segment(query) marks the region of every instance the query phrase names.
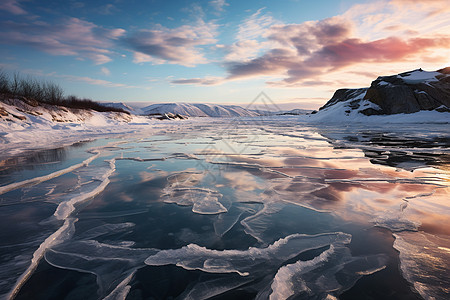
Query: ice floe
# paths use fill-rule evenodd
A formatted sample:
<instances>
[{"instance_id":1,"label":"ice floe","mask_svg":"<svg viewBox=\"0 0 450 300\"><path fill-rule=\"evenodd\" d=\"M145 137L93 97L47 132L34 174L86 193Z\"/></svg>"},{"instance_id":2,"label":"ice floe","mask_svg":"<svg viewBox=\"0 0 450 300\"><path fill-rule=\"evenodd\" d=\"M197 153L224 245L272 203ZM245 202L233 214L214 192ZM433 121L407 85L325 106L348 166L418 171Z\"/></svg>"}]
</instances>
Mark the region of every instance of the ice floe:
<instances>
[{"instance_id":1,"label":"ice floe","mask_svg":"<svg viewBox=\"0 0 450 300\"><path fill-rule=\"evenodd\" d=\"M194 244L190 244L179 249L162 250L146 259L145 262L148 265L158 266L172 264L182 267L188 270L194 270L196 269L211 273L236 273L242 276L246 276L259 274L268 268L278 268L283 262L292 258L305 251L326 246L336 242L345 243L349 243L351 239L350 234L340 233L328 233L326 234L313 235L295 234L279 240L265 248L256 248L252 247L247 250L225 250L221 251L208 249Z\"/></svg>"}]
</instances>

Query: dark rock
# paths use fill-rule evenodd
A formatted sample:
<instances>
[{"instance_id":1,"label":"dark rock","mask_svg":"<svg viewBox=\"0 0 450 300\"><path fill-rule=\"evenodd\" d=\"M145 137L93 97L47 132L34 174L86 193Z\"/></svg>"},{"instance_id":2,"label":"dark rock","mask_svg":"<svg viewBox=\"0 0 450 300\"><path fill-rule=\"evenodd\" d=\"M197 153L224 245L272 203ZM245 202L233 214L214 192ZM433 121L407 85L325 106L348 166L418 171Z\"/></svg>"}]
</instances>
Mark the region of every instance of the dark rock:
<instances>
[{"instance_id":1,"label":"dark rock","mask_svg":"<svg viewBox=\"0 0 450 300\"><path fill-rule=\"evenodd\" d=\"M436 80L424 80L420 79L421 72L425 72L423 75L427 76L427 72L420 69L391 76L381 76L371 83L370 88L352 89L340 89L335 92L333 96L319 111L332 106L340 102L347 102L346 107L350 109L344 112L348 114L352 111L357 111L367 116L384 114L385 115L403 113L414 113L423 110L436 110L441 112L450 111L450 67L448 67L437 71ZM377 105L370 107L363 107L369 106L370 102ZM361 101L366 100L362 108ZM412 77L408 78L413 73Z\"/></svg>"},{"instance_id":2,"label":"dark rock","mask_svg":"<svg viewBox=\"0 0 450 300\"><path fill-rule=\"evenodd\" d=\"M359 96L363 93L367 91L367 88L362 88L358 89L337 89L333 96L325 105L320 108L319 107L319 111L331 106L335 105L336 103L350 100Z\"/></svg>"},{"instance_id":3,"label":"dark rock","mask_svg":"<svg viewBox=\"0 0 450 300\"><path fill-rule=\"evenodd\" d=\"M402 73L398 75L378 77L375 81L373 81L364 98L378 105L381 109L381 114L414 113L423 110L433 110L443 106L450 107L450 78L443 73L443 76L437 76L437 81L421 82L409 82L402 79L412 73L410 72L425 72L420 69L414 71ZM450 68L444 68L442 72L450 72Z\"/></svg>"}]
</instances>

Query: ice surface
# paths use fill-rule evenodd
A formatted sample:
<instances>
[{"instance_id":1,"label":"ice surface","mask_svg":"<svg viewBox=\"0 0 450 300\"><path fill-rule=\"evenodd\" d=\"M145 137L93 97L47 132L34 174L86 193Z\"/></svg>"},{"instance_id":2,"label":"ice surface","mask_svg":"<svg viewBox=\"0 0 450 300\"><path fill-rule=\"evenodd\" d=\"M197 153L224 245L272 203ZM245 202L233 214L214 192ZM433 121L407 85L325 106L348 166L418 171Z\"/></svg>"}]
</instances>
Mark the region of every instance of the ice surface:
<instances>
[{"instance_id":1,"label":"ice surface","mask_svg":"<svg viewBox=\"0 0 450 300\"><path fill-rule=\"evenodd\" d=\"M192 206L192 212L200 214L217 214L227 212L227 210L218 200L223 196L218 192L213 190L201 188L174 188L162 195L161 198L165 203L174 203L181 206Z\"/></svg>"},{"instance_id":2,"label":"ice surface","mask_svg":"<svg viewBox=\"0 0 450 300\"><path fill-rule=\"evenodd\" d=\"M33 178L19 182L14 183L4 186L0 186L0 195L13 190L24 187L29 186L35 185L40 183L68 173L73 171L84 166L86 166L94 160L100 155L100 152L96 151L96 154L92 156L80 163L71 166L62 170L57 171L47 175Z\"/></svg>"},{"instance_id":3,"label":"ice surface","mask_svg":"<svg viewBox=\"0 0 450 300\"><path fill-rule=\"evenodd\" d=\"M124 300L126 299L131 288L131 287L132 286L128 285L132 279L134 275L135 271L134 271L127 277L109 294L105 297L102 299L107 300Z\"/></svg>"},{"instance_id":4,"label":"ice surface","mask_svg":"<svg viewBox=\"0 0 450 300\"><path fill-rule=\"evenodd\" d=\"M234 206L232 207L227 209L227 213L218 215L217 218L214 223L214 229L216 234L220 236L224 235L235 226L244 212L244 210L240 208Z\"/></svg>"},{"instance_id":5,"label":"ice surface","mask_svg":"<svg viewBox=\"0 0 450 300\"><path fill-rule=\"evenodd\" d=\"M405 278L424 299L450 299L450 240L448 236L434 235L423 232L416 233L412 232L400 232L394 234L395 239L394 248L399 251L400 263L401 270Z\"/></svg>"},{"instance_id":6,"label":"ice surface","mask_svg":"<svg viewBox=\"0 0 450 300\"><path fill-rule=\"evenodd\" d=\"M265 243L269 242L264 233L270 226L272 219L273 215L280 211L284 206L284 204L280 202L268 202L263 202L264 204L262 209L255 214L248 217L241 221L241 225L245 228L246 233L252 236L260 242Z\"/></svg>"},{"instance_id":7,"label":"ice surface","mask_svg":"<svg viewBox=\"0 0 450 300\"><path fill-rule=\"evenodd\" d=\"M98 242L94 240L83 240L79 241L71 241L52 248L45 255L46 261L55 267L89 273L96 275L99 288L98 293L100 297L104 297L118 295L124 295L126 291L126 286L137 269L143 266L145 258L157 252L157 250L151 249L138 249L111 245Z\"/></svg>"},{"instance_id":8,"label":"ice surface","mask_svg":"<svg viewBox=\"0 0 450 300\"><path fill-rule=\"evenodd\" d=\"M381 254L377 255L358 257L352 257L348 248L343 245L338 243L333 243L330 248L311 260L305 261L300 260L295 263L284 266L279 269L275 277L271 286L272 292L269 299L287 299L290 297L298 298L321 299L326 299L329 295L334 298L354 285L357 280L364 275L369 275L381 270L385 267L387 257Z\"/></svg>"},{"instance_id":9,"label":"ice surface","mask_svg":"<svg viewBox=\"0 0 450 300\"><path fill-rule=\"evenodd\" d=\"M305 123L298 117L287 118L273 117L256 126L250 119L233 133L225 136L223 120L186 120L182 125L170 122L164 125L124 126L137 132L118 138L124 147L111 146L95 149L101 152L97 159L45 184L24 186L3 195L7 200L17 195L20 201L11 201L0 207L1 216L10 216L11 223L3 222L16 230L19 237L24 233L24 243L0 244L2 278L14 277L5 285L0 285L2 294L9 291L17 277L29 267L31 275L34 270L30 260L34 251L37 257L44 257L55 267L96 274L99 282L99 297L121 298L139 296L141 284L159 272L171 280L173 274L191 273L173 297L202 299L224 294L228 296L260 293L258 299L286 295L334 299L354 284L357 279L383 268L381 256L352 257L345 246L351 237L343 232L312 236L292 233L310 233L352 230L378 231L373 225L385 227L396 234L395 246L400 252L402 274L423 295L435 295L445 299L448 282L439 283L436 278L446 278L449 245L444 242L450 233L448 197L448 126L432 124L392 126L372 123L341 126ZM80 219L71 238L38 247L44 239L75 215ZM156 158L171 158L150 163L137 163L125 160L117 164L101 161L99 157L109 159L116 157L138 161ZM391 251L391 239L379 238L374 244L397 260L396 252ZM373 253L364 243L364 234L359 231L351 250ZM397 273L385 279L379 278L369 286L383 285L385 280L399 280L400 290L408 287ZM190 272L170 267L150 268L136 272L146 261L151 266L173 265L202 271ZM45 231L38 239L30 234L29 228L44 224ZM48 291L56 289L56 283L35 274ZM23 293L29 295L28 285L17 283L15 292L22 287ZM90 137L108 129L91 127L82 130L95 130ZM55 139L73 125L56 129ZM133 248L143 244L167 250ZM298 261L312 253L320 255L307 261ZM7 260L21 265L9 271ZM241 150L248 146L248 150L234 154L229 146ZM186 210L160 201L189 206ZM29 218L33 213L46 210L34 220ZM147 290L162 290L166 287L145 286ZM59 205L55 217L48 218L53 212L55 203ZM70 292L77 293L84 288L80 285ZM190 153L198 154L203 160L197 161ZM10 142L19 147L12 139L17 132L12 132ZM103 224L105 220L125 223ZM165 132L160 136L148 136L156 132ZM217 151L202 151L203 146ZM26 280L30 275L23 275L20 280Z\"/></svg>"},{"instance_id":10,"label":"ice surface","mask_svg":"<svg viewBox=\"0 0 450 300\"><path fill-rule=\"evenodd\" d=\"M290 259L305 251L326 246L336 242L343 243L349 243L351 239L350 234L340 233L326 233L328 234L311 235L297 234L291 235L279 240L265 248L254 248L252 247L247 250L225 250L221 251L208 249L194 244L190 244L179 249L169 250L162 250L146 259L145 262L148 265L158 266L172 264L182 267L188 270L198 269L210 273L236 273L242 276L256 275L266 271L271 268L276 268L285 261Z\"/></svg>"},{"instance_id":11,"label":"ice surface","mask_svg":"<svg viewBox=\"0 0 450 300\"><path fill-rule=\"evenodd\" d=\"M373 220L374 224L377 226L387 228L393 232L410 231L417 231L421 223L410 220L409 220L401 216L395 217L395 214L393 217L389 212L387 215L381 216Z\"/></svg>"},{"instance_id":12,"label":"ice surface","mask_svg":"<svg viewBox=\"0 0 450 300\"><path fill-rule=\"evenodd\" d=\"M9 298L13 299L25 283L33 273L37 267L40 261L44 256L46 252L50 248L67 240L71 238L75 230L74 224L78 219L69 218L64 221L63 227L62 226L45 240L33 254L32 258L31 263L27 269L18 279L16 283L9 294Z\"/></svg>"},{"instance_id":13,"label":"ice surface","mask_svg":"<svg viewBox=\"0 0 450 300\"><path fill-rule=\"evenodd\" d=\"M200 282L196 284L191 288L186 291L179 297L180 299L193 300L209 299L213 297L224 293L231 290L235 289L248 283L252 281L252 278L248 278L244 279L238 275L227 275L227 277L209 280Z\"/></svg>"},{"instance_id":14,"label":"ice surface","mask_svg":"<svg viewBox=\"0 0 450 300\"><path fill-rule=\"evenodd\" d=\"M218 214L226 212L228 211L220 201L223 195L217 191L209 188L195 187L201 183L205 176L205 172L187 171L173 174L167 178L168 184L164 189L160 199L167 203L173 203L182 206L192 206L192 212L200 214Z\"/></svg>"},{"instance_id":15,"label":"ice surface","mask_svg":"<svg viewBox=\"0 0 450 300\"><path fill-rule=\"evenodd\" d=\"M98 177L99 184L94 186L94 188L84 192L70 199L59 204L54 214L55 217L60 220L66 219L68 217L76 210L75 206L80 203L92 198L102 192L110 182L109 177L114 173L115 169L115 161L113 158L109 163L109 168L99 179Z\"/></svg>"}]
</instances>

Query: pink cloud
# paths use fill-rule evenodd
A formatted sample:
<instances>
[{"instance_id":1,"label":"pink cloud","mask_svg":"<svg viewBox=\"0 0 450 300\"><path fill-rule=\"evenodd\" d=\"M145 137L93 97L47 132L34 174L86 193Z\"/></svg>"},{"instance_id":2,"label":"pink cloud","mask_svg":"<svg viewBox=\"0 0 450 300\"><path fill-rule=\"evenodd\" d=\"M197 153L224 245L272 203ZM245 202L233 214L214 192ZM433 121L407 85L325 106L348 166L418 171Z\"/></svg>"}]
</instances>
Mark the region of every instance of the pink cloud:
<instances>
[{"instance_id":1,"label":"pink cloud","mask_svg":"<svg viewBox=\"0 0 450 300\"><path fill-rule=\"evenodd\" d=\"M326 66L332 68L337 68L361 62L393 62L403 60L413 55L425 52L428 48L443 47L450 47L450 38L414 38L405 40L395 37L389 37L387 38L369 42L364 42L358 39L348 39L337 44L327 45L317 52L305 62L310 65L317 65Z\"/></svg>"},{"instance_id":2,"label":"pink cloud","mask_svg":"<svg viewBox=\"0 0 450 300\"><path fill-rule=\"evenodd\" d=\"M378 63L399 62L414 58L418 55L422 56L434 49L446 49L450 47L450 36L403 38L392 36L370 41L366 41L359 38L353 37L354 26L351 22L340 17L335 17L319 21L312 21L299 24L275 25L270 28L268 38L278 43L278 48L271 49L261 56L249 60L227 63L227 69L229 74L228 79L264 76L270 75L275 76L281 76L285 78L277 84L288 85L294 85L300 82L307 85L323 82L318 77L348 66L357 65L361 63ZM272 86L278 82L270 82Z\"/></svg>"}]
</instances>

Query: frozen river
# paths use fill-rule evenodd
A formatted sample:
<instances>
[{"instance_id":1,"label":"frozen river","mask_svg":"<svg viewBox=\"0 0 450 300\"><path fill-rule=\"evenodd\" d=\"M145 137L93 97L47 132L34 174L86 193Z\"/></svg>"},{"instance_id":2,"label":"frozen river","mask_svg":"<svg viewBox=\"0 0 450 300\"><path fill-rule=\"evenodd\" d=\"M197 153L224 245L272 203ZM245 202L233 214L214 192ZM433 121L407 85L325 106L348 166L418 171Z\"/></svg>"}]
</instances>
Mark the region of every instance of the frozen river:
<instances>
[{"instance_id":1,"label":"frozen river","mask_svg":"<svg viewBox=\"0 0 450 300\"><path fill-rule=\"evenodd\" d=\"M216 299L394 299L449 299L450 294L450 131L447 124L390 125L317 125L298 122L293 116L280 119L210 119L169 123L150 134L136 133L99 139L75 144L68 147L28 153L0 161L0 297L20 299Z\"/></svg>"}]
</instances>

